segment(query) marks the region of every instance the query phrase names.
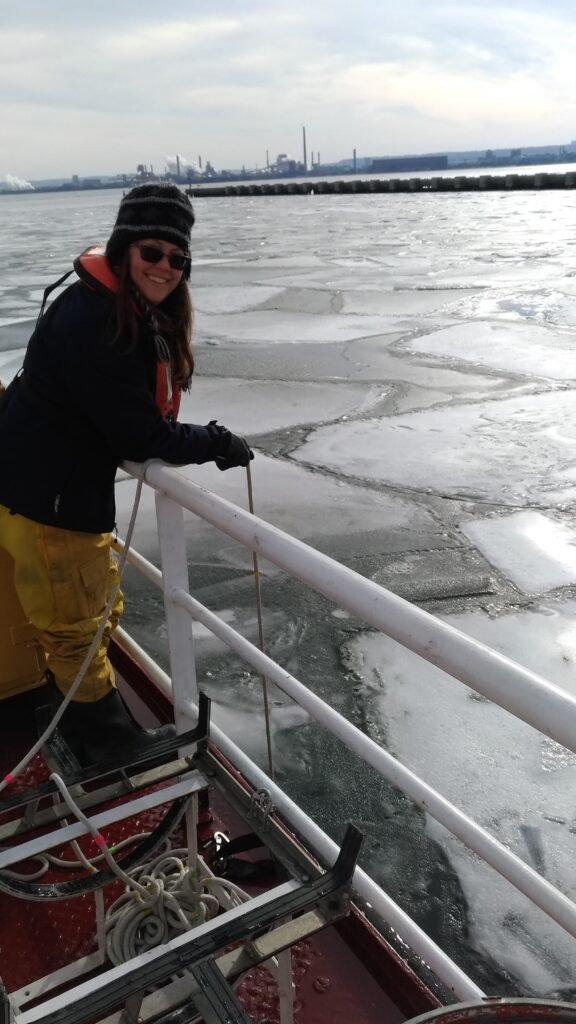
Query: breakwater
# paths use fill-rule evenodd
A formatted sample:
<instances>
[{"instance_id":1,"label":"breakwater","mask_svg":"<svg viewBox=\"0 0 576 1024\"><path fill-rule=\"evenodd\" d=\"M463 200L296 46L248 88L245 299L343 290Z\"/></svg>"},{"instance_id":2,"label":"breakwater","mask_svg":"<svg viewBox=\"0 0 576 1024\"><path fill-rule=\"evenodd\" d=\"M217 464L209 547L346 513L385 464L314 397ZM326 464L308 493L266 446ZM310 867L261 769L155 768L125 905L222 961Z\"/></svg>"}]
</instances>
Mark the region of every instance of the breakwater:
<instances>
[{"instance_id":1,"label":"breakwater","mask_svg":"<svg viewBox=\"0 0 576 1024\"><path fill-rule=\"evenodd\" d=\"M473 176L459 175L455 176L373 179L350 178L331 181L302 180L294 181L271 181L194 186L187 188L187 192L192 198L238 196L303 195L350 193L390 193L500 191L566 189L576 188L576 171L559 173L543 172L532 174L518 174L494 175L484 174Z\"/></svg>"}]
</instances>

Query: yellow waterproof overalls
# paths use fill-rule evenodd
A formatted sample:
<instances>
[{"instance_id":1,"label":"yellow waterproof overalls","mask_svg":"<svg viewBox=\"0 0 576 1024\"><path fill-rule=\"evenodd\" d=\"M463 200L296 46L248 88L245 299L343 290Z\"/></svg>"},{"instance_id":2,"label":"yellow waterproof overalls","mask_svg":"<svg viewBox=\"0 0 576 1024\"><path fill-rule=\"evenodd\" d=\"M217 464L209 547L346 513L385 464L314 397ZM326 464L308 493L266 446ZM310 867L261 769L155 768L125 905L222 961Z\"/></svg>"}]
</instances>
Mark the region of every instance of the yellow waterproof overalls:
<instances>
[{"instance_id":1,"label":"yellow waterproof overalls","mask_svg":"<svg viewBox=\"0 0 576 1024\"><path fill-rule=\"evenodd\" d=\"M25 615L38 632L38 641L45 652L47 664L62 691L66 692L75 679L98 628L103 610L118 579L116 563L111 554L111 534L91 534L42 525L10 511L0 504L0 546L6 550L14 561L14 586ZM100 644L75 695L77 701L95 701L105 696L114 685L114 672L106 653L112 630L116 627L123 608L122 594L119 590Z\"/></svg>"}]
</instances>

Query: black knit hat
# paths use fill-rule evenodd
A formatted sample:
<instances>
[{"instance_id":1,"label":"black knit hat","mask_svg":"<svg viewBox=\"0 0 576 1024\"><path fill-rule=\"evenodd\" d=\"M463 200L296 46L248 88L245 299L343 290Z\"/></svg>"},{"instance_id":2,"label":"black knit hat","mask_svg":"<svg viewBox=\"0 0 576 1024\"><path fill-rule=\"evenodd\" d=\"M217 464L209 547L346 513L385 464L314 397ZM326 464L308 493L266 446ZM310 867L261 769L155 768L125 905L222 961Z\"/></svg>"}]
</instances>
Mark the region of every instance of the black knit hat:
<instances>
[{"instance_id":1,"label":"black knit hat","mask_svg":"<svg viewBox=\"0 0 576 1024\"><path fill-rule=\"evenodd\" d=\"M177 245L185 251L189 252L192 227L194 223L194 212L188 196L178 187L172 184L152 183L135 187L122 198L112 233L106 245L106 255L111 266L116 265L124 250L133 242L146 238L160 239ZM187 276L191 273L188 266Z\"/></svg>"}]
</instances>

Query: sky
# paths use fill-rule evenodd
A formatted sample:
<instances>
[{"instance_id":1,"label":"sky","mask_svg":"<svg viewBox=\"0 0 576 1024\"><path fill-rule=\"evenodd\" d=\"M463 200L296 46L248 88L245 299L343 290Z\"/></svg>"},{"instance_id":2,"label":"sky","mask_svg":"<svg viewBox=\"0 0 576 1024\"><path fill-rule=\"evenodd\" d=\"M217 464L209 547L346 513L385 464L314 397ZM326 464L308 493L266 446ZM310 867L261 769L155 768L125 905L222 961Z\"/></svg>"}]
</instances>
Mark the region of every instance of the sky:
<instances>
[{"instance_id":1,"label":"sky","mask_svg":"<svg viewBox=\"0 0 576 1024\"><path fill-rule=\"evenodd\" d=\"M576 40L573 0L359 0L174 0L98 0L97 5L69 0L0 0L0 178L29 179L92 174L132 173L141 162L162 173L168 155L180 154L191 161L208 160L218 169L262 166L280 153L302 158L302 126L306 125L308 149L324 162L344 159L356 148L359 157L569 143L576 138L573 62Z\"/></svg>"}]
</instances>

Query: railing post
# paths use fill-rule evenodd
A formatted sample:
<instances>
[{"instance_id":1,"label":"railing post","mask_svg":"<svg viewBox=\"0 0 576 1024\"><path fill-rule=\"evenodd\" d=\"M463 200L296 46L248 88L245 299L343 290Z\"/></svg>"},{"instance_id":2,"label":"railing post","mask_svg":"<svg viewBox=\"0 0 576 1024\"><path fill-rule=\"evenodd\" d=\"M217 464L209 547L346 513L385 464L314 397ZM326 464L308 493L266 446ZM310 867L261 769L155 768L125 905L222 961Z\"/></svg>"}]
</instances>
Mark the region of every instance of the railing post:
<instances>
[{"instance_id":1,"label":"railing post","mask_svg":"<svg viewBox=\"0 0 576 1024\"><path fill-rule=\"evenodd\" d=\"M156 508L164 592L164 600L176 726L179 732L191 728L196 720L190 702L197 702L198 695L192 622L188 613L174 599L174 593L182 590L189 593L188 571L182 507L157 490L156 495Z\"/></svg>"}]
</instances>

